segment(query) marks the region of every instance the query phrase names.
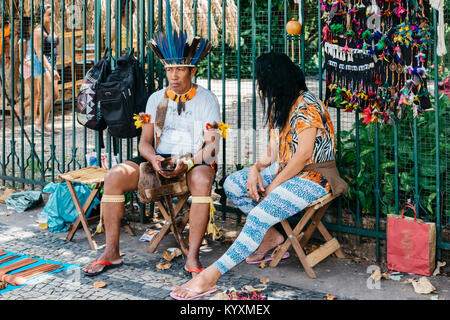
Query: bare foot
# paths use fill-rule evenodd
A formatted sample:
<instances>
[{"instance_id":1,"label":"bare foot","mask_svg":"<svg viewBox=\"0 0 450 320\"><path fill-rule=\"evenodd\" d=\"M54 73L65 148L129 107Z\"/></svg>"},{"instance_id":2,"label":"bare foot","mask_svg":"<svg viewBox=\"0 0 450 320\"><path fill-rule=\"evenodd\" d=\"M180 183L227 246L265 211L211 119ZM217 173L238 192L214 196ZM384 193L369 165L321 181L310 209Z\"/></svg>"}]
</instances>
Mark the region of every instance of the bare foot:
<instances>
[{"instance_id":1,"label":"bare foot","mask_svg":"<svg viewBox=\"0 0 450 320\"><path fill-rule=\"evenodd\" d=\"M267 232L264 237L263 240L258 248L253 254L248 257L247 256L246 262L252 262L262 260L269 251L277 247L283 243L284 239L283 235L278 232L274 227L271 227Z\"/></svg>"},{"instance_id":2,"label":"bare foot","mask_svg":"<svg viewBox=\"0 0 450 320\"><path fill-rule=\"evenodd\" d=\"M184 299L188 299L193 297L197 295L214 289L217 282L221 275L217 268L212 264L196 277L181 286L174 288L173 292L176 296Z\"/></svg>"},{"instance_id":3,"label":"bare foot","mask_svg":"<svg viewBox=\"0 0 450 320\"><path fill-rule=\"evenodd\" d=\"M44 126L45 133L46 132L47 132L51 134L52 132L52 128L49 126L48 125ZM54 134L59 134L60 132L60 130L59 130L55 128L54 127L54 131L53 129Z\"/></svg>"}]
</instances>

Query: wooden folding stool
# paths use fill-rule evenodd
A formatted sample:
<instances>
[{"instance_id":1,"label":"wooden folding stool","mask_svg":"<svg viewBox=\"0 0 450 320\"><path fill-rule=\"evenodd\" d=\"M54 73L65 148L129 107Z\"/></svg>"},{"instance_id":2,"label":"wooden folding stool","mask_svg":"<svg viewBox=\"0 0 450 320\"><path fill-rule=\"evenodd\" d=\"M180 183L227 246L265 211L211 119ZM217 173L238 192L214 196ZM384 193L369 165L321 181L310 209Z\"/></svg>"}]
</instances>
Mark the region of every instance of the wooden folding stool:
<instances>
[{"instance_id":1,"label":"wooden folding stool","mask_svg":"<svg viewBox=\"0 0 450 320\"><path fill-rule=\"evenodd\" d=\"M158 233L151 239L148 251L149 253L153 253L156 249L161 241L170 231L173 233L176 240L180 246L183 253L187 255L189 250L188 245L182 237L182 234L189 219L189 213L190 207L187 201L190 195L189 192L182 195L178 195L168 194L155 201L163 216L165 221L164 225ZM182 212L182 208L186 210L184 216L180 218L177 216ZM176 196L178 198L178 202L175 206L173 201Z\"/></svg>"},{"instance_id":2,"label":"wooden folding stool","mask_svg":"<svg viewBox=\"0 0 450 320\"><path fill-rule=\"evenodd\" d=\"M313 267L330 255L334 254L339 258L345 258L343 252L337 239L332 237L321 221L328 207L336 197L330 193L325 196L313 202L306 208L303 216L293 230L285 219L281 222L282 226L288 237L286 241L276 249L273 255L273 259L270 264L271 267L276 267L285 253L292 245L296 253L308 276L312 278L316 278ZM306 256L304 249L316 228L321 234L325 238L326 242L317 249ZM311 222L305 232L304 229L309 221Z\"/></svg>"},{"instance_id":3,"label":"wooden folding stool","mask_svg":"<svg viewBox=\"0 0 450 320\"><path fill-rule=\"evenodd\" d=\"M58 176L61 181L66 183L78 213L78 217L72 226L66 238L67 241L71 241L80 223L81 223L86 235L91 248L91 249L96 250L97 246L91 235L86 217L85 215L91 204L103 185L105 176L108 170L94 166L65 173ZM81 205L72 183L80 183L88 185L94 184L94 187L91 192L83 207Z\"/></svg>"}]
</instances>

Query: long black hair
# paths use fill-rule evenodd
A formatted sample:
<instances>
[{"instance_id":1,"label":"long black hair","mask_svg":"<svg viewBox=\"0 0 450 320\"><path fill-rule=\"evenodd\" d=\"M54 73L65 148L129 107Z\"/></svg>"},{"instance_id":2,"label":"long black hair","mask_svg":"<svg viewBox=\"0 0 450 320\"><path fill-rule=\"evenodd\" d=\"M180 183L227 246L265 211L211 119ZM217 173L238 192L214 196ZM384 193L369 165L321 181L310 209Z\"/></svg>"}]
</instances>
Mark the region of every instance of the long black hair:
<instances>
[{"instance_id":1,"label":"long black hair","mask_svg":"<svg viewBox=\"0 0 450 320\"><path fill-rule=\"evenodd\" d=\"M303 73L299 67L291 61L291 59L285 54L271 52L262 55L258 57L255 63L255 73L262 104L266 113L266 123L272 120L275 127L282 128L288 120L289 114L293 104L297 100L300 91L308 91ZM266 108L266 97L269 102Z\"/></svg>"}]
</instances>

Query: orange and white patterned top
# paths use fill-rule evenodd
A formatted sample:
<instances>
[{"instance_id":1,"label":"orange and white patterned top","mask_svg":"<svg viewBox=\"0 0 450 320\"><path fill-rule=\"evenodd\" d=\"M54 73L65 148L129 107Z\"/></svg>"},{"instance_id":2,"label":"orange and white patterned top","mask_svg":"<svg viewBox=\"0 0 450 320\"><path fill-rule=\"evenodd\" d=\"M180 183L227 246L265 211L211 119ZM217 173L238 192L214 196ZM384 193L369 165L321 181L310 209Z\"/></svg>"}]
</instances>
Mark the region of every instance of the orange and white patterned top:
<instances>
[{"instance_id":1,"label":"orange and white patterned top","mask_svg":"<svg viewBox=\"0 0 450 320\"><path fill-rule=\"evenodd\" d=\"M333 125L328 112L324 104L309 92L302 92L297 100L292 107L290 112L289 119L283 128L279 129L277 142L279 150L278 155L279 170L281 171L288 162L295 154L299 142L298 137L303 130L314 127L318 129L314 144L313 155L306 165L334 160L336 151L335 146ZM320 173L308 170L302 170L295 176L318 183L328 191L332 190L329 183ZM274 129L272 121L269 128Z\"/></svg>"}]
</instances>

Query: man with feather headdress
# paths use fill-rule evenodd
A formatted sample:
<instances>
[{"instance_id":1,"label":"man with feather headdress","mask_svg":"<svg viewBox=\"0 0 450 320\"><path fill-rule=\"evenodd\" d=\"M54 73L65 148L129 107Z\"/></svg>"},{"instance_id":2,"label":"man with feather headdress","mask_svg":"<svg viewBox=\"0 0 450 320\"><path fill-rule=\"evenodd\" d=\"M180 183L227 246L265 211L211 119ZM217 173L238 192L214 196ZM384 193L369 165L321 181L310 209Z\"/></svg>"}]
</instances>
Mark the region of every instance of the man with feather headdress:
<instances>
[{"instance_id":1,"label":"man with feather headdress","mask_svg":"<svg viewBox=\"0 0 450 320\"><path fill-rule=\"evenodd\" d=\"M197 70L197 64L211 52L212 44L207 40L196 37L187 37L185 31L172 31L171 23L167 23L167 31L157 33L149 45L165 67L169 86L152 94L148 100L145 114L136 115L136 126L142 126L142 133L139 145L140 156L115 166L110 170L105 177L102 207L106 238L106 247L104 253L98 259L82 269L88 277L122 265L119 248L120 223L124 212L124 193L138 188L140 170L139 164L148 160L155 171L167 179L185 174L192 199L189 218L189 250L184 269L194 276L203 270L199 257L199 250L206 231L211 229L211 213L213 209L211 198L211 190L215 175L216 166L214 160L217 155L216 151L218 147L217 130L209 130L216 127L220 120L220 112L218 100L215 94L199 85L192 83ZM191 157L177 163L176 167L169 172L160 165L167 156L191 154ZM213 232L217 233L217 228L213 225ZM170 7L166 15L170 17ZM223 127L218 130L223 133ZM165 116L157 115L162 112ZM151 145L155 141L155 148Z\"/></svg>"}]
</instances>

